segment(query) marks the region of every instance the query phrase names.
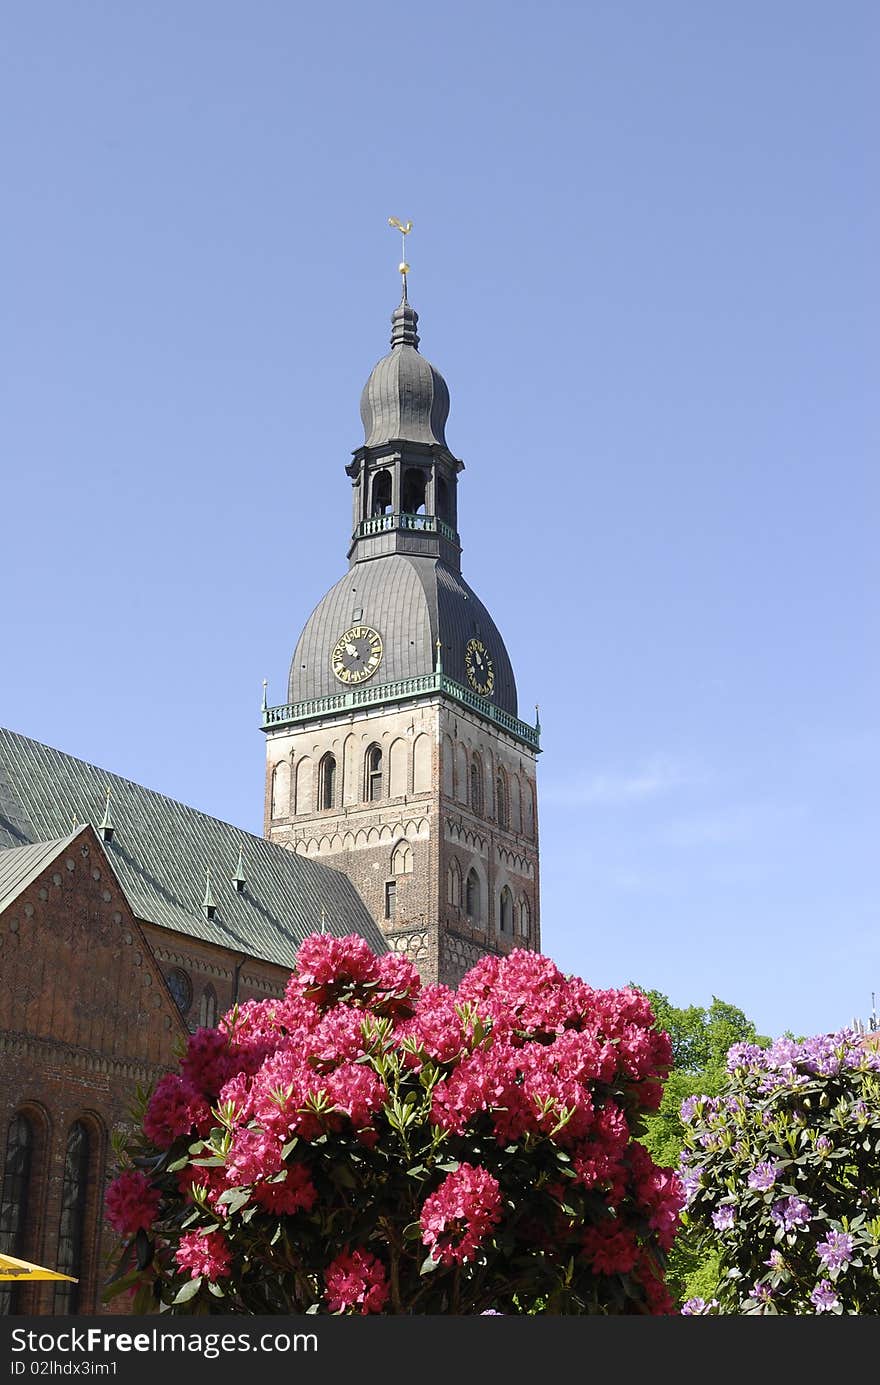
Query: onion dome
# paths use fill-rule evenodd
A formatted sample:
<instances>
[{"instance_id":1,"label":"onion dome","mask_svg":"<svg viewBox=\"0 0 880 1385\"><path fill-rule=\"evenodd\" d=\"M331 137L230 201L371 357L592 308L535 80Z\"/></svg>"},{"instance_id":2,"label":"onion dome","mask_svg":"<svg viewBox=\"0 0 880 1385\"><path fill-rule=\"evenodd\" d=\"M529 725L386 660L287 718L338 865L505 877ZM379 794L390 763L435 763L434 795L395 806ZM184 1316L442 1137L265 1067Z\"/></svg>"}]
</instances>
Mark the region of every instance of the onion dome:
<instances>
[{"instance_id":1,"label":"onion dome","mask_svg":"<svg viewBox=\"0 0 880 1385\"><path fill-rule=\"evenodd\" d=\"M445 427L450 404L448 387L440 372L418 352L418 315L408 302L405 289L403 297L392 316L391 352L376 364L362 392L360 407L366 446L371 447L398 441L445 445Z\"/></svg>"}]
</instances>

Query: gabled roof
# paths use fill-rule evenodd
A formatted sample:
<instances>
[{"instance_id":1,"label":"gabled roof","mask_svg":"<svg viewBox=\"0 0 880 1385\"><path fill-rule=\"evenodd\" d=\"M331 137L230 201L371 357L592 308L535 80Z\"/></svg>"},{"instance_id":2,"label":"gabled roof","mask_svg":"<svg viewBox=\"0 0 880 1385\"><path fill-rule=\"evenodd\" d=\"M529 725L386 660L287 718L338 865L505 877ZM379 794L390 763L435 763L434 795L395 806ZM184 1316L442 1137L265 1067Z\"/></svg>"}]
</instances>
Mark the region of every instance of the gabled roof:
<instances>
[{"instance_id":1,"label":"gabled roof","mask_svg":"<svg viewBox=\"0 0 880 1385\"><path fill-rule=\"evenodd\" d=\"M19 734L0 728L0 900L8 877L10 890L19 891L14 879L26 869L36 871L55 846L69 839L72 820L91 823L98 834L110 787L114 835L104 848L136 918L288 968L292 966L299 943L310 933L321 931L323 909L326 930L336 936L357 932L379 953L387 951L387 942L349 879L339 872L123 778ZM207 919L202 907L208 867L217 912ZM232 885L241 849L246 883L239 894Z\"/></svg>"},{"instance_id":2,"label":"gabled roof","mask_svg":"<svg viewBox=\"0 0 880 1385\"><path fill-rule=\"evenodd\" d=\"M0 913L20 894L67 845L72 839L73 832L66 837L46 842L41 842L0 851Z\"/></svg>"}]
</instances>

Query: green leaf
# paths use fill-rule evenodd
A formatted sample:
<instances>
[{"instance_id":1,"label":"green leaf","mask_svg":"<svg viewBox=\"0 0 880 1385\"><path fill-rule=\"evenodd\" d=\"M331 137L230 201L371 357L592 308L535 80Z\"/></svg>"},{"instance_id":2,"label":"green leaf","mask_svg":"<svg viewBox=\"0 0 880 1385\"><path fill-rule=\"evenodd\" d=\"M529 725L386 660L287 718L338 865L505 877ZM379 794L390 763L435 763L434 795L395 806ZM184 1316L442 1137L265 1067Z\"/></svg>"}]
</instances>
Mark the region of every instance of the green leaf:
<instances>
[{"instance_id":1,"label":"green leaf","mask_svg":"<svg viewBox=\"0 0 880 1385\"><path fill-rule=\"evenodd\" d=\"M199 1276L186 1282L181 1288L173 1300L173 1304L179 1304L187 1302L196 1296L202 1284L202 1277Z\"/></svg>"}]
</instances>

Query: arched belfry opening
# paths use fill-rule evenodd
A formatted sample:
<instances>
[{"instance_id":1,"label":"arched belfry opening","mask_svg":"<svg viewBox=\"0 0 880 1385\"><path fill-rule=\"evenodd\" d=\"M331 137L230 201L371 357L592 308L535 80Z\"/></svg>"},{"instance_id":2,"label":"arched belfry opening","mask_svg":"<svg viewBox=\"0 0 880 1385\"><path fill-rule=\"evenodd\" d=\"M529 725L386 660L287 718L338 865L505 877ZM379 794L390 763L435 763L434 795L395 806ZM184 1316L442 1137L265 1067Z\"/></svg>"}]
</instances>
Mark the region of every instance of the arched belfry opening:
<instances>
[{"instance_id":1,"label":"arched belfry opening","mask_svg":"<svg viewBox=\"0 0 880 1385\"><path fill-rule=\"evenodd\" d=\"M426 473L421 467L410 467L405 470L403 478L402 509L405 514L411 515L424 514L426 510L426 499L427 477Z\"/></svg>"},{"instance_id":2,"label":"arched belfry opening","mask_svg":"<svg viewBox=\"0 0 880 1385\"><path fill-rule=\"evenodd\" d=\"M383 468L373 474L371 486L371 503L370 512L373 517L380 516L390 512L392 508L392 475L390 471Z\"/></svg>"}]
</instances>

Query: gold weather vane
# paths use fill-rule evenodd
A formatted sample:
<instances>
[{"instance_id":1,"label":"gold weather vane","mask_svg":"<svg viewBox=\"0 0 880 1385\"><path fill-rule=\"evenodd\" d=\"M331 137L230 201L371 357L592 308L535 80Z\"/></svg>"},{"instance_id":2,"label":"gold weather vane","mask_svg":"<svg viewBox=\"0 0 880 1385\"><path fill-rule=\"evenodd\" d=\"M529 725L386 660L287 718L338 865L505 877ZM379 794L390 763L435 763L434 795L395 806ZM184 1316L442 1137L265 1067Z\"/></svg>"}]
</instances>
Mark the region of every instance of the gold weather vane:
<instances>
[{"instance_id":1,"label":"gold weather vane","mask_svg":"<svg viewBox=\"0 0 880 1385\"><path fill-rule=\"evenodd\" d=\"M402 238L402 257L398 269L403 278L405 287L406 276L409 271L410 266L406 261L406 237L411 232L413 225L412 221L408 221L404 224L395 217L388 217L388 225L400 231Z\"/></svg>"}]
</instances>

